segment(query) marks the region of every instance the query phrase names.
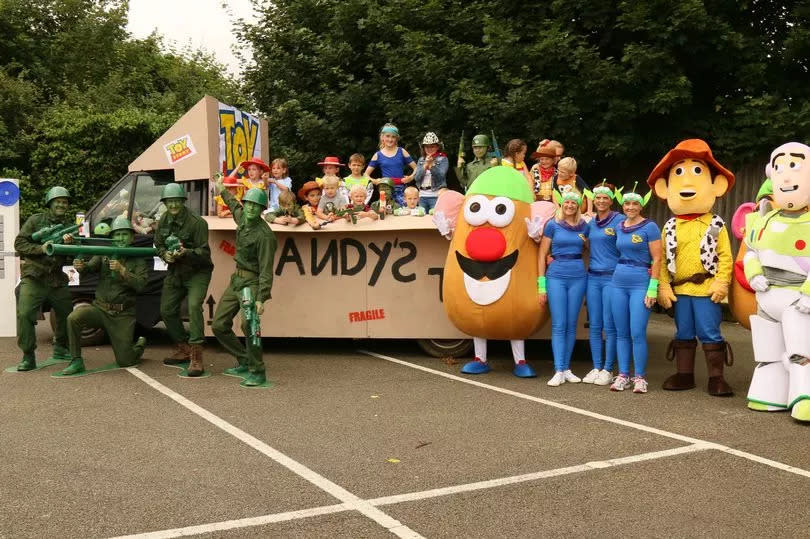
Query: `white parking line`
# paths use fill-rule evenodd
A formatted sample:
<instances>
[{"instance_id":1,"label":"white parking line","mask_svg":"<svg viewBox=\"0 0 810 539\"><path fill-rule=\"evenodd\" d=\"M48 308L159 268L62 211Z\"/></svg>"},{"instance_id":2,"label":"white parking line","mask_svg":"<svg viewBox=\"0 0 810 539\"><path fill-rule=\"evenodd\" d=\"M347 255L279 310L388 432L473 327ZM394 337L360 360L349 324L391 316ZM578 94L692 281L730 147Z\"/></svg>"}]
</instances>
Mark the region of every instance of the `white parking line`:
<instances>
[{"instance_id":1,"label":"white parking line","mask_svg":"<svg viewBox=\"0 0 810 539\"><path fill-rule=\"evenodd\" d=\"M585 464L478 482L365 500L369 505L380 506L415 501L461 493L487 489L594 470L675 456L700 451L714 449L713 444L694 444L676 448L639 454L615 459L589 462ZM350 511L355 509L347 503L317 507L294 511L165 530L116 537L112 539L167 539L270 524Z\"/></svg>"},{"instance_id":2,"label":"white parking line","mask_svg":"<svg viewBox=\"0 0 810 539\"><path fill-rule=\"evenodd\" d=\"M182 406L283 466L339 500L350 509L355 510L367 517L397 536L405 538L418 538L422 536L359 497L302 464L285 455L267 444L229 423L162 384L135 367L131 367L126 370L151 387L162 393Z\"/></svg>"},{"instance_id":3,"label":"white parking line","mask_svg":"<svg viewBox=\"0 0 810 539\"><path fill-rule=\"evenodd\" d=\"M365 350L358 350L358 352L390 362L474 386L512 396L596 419L669 438L718 450L790 473L810 478L810 471L792 466L750 453L738 450L721 444L686 436L641 424L613 417L523 393L488 384L475 380L454 375L381 354Z\"/></svg>"}]
</instances>

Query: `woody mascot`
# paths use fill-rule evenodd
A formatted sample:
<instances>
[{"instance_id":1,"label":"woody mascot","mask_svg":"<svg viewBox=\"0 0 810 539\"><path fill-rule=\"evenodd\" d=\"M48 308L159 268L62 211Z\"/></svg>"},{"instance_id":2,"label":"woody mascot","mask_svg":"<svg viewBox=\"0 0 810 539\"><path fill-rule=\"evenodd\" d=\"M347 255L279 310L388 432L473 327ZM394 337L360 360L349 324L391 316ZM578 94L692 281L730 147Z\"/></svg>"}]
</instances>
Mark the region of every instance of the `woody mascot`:
<instances>
[{"instance_id":1,"label":"woody mascot","mask_svg":"<svg viewBox=\"0 0 810 539\"><path fill-rule=\"evenodd\" d=\"M781 145L772 152L765 174L771 179L775 210L751 212L746 218L744 270L751 287L756 293L757 313L750 316L754 357L757 364L748 393L748 408L760 411L791 411L792 418L805 422L810 421L810 162L810 147L804 144L793 142Z\"/></svg>"},{"instance_id":2,"label":"woody mascot","mask_svg":"<svg viewBox=\"0 0 810 539\"><path fill-rule=\"evenodd\" d=\"M689 139L681 142L664 156L649 176L648 183L658 197L666 201L674 216L667 221L662 231L665 259L659 278L658 302L666 309L674 306L676 329L675 337L669 344L667 355L668 360L675 359L677 372L664 381L663 390L687 390L695 387L694 369L697 343L696 337L701 341L709 373L708 394L715 396L729 396L734 393L723 377L724 366L734 363L730 347L721 334L722 309L720 304L728 293L733 263L728 232L723 219L711 212L716 200L726 194L734 185L735 175L720 164L714 157L707 143L699 139Z\"/></svg>"}]
</instances>

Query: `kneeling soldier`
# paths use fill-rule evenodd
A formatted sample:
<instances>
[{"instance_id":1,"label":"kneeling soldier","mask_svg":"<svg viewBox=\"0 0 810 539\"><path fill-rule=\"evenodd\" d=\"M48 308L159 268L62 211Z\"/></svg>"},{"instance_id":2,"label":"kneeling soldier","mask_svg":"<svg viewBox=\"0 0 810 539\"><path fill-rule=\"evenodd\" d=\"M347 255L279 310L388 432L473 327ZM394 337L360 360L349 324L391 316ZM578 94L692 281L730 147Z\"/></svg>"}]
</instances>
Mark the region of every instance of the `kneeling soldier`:
<instances>
[{"instance_id":1,"label":"kneeling soldier","mask_svg":"<svg viewBox=\"0 0 810 539\"><path fill-rule=\"evenodd\" d=\"M70 364L60 374L71 375L83 372L85 368L81 354L81 336L83 328L103 328L107 334L111 343L117 364L122 367L132 366L138 362L143 353L146 340L141 336L133 346L133 339L136 321L135 313L136 295L146 286L148 278L147 264L144 258L123 258L119 260L95 255L86 264L81 258L73 261L74 268L81 274L99 272L99 278L95 298L91 305L78 308L71 313L67 319L70 352L73 358ZM119 216L114 219L111 228L113 246L120 248L129 247L132 243L134 231L127 217Z\"/></svg>"},{"instance_id":2,"label":"kneeling soldier","mask_svg":"<svg viewBox=\"0 0 810 539\"><path fill-rule=\"evenodd\" d=\"M225 189L221 177L217 182L217 189L228 206L237 225L235 258L236 270L218 303L212 326L212 331L222 346L238 360L238 366L224 371L229 374L249 374L244 386L260 386L266 381L260 339L257 343L249 337L250 329L247 319L242 321L243 332L246 337L244 346L238 339L232 329L234 318L240 310L242 289L248 287L255 302L256 312L260 317L264 309L264 302L269 299L273 280L273 263L277 242L271 227L260 217L267 205L267 193L261 189L253 188L247 191L242 199L243 206Z\"/></svg>"}]
</instances>

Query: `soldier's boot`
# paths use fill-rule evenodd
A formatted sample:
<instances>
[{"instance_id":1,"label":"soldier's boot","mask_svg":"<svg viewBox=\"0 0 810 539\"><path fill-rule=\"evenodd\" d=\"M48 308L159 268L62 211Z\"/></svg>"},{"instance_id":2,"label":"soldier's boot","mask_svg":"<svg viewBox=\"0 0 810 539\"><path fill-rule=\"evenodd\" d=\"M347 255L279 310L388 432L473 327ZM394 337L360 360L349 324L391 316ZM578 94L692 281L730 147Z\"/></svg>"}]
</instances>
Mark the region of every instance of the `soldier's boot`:
<instances>
[{"instance_id":1,"label":"soldier's boot","mask_svg":"<svg viewBox=\"0 0 810 539\"><path fill-rule=\"evenodd\" d=\"M224 374L239 376L243 376L249 373L249 369L246 363L239 363L237 366L225 369Z\"/></svg>"},{"instance_id":2,"label":"soldier's boot","mask_svg":"<svg viewBox=\"0 0 810 539\"><path fill-rule=\"evenodd\" d=\"M266 381L265 371L261 371L257 372L251 372L248 376L243 383L245 386L252 387L259 386L265 383Z\"/></svg>"},{"instance_id":3,"label":"soldier's boot","mask_svg":"<svg viewBox=\"0 0 810 539\"><path fill-rule=\"evenodd\" d=\"M704 343L702 345L706 359L708 372L709 376L707 389L709 394L713 396L729 396L733 395L733 390L725 380L723 376L724 366L729 366L733 365L733 352L728 342L721 342L719 343Z\"/></svg>"},{"instance_id":4,"label":"soldier's boot","mask_svg":"<svg viewBox=\"0 0 810 539\"><path fill-rule=\"evenodd\" d=\"M178 364L190 361L191 357L191 353L190 346L186 343L178 343L175 350L173 354L163 359L163 363L166 365L178 365Z\"/></svg>"},{"instance_id":5,"label":"soldier's boot","mask_svg":"<svg viewBox=\"0 0 810 539\"><path fill-rule=\"evenodd\" d=\"M198 344L190 345L190 363L186 374L190 377L197 377L202 375L204 371L203 358L203 346Z\"/></svg>"},{"instance_id":6,"label":"soldier's boot","mask_svg":"<svg viewBox=\"0 0 810 539\"><path fill-rule=\"evenodd\" d=\"M18 372L23 372L32 370L36 369L36 361L35 356L32 352L32 354L25 354L22 359L18 364L16 368Z\"/></svg>"},{"instance_id":7,"label":"soldier's boot","mask_svg":"<svg viewBox=\"0 0 810 539\"><path fill-rule=\"evenodd\" d=\"M78 374L85 371L84 363L82 357L73 358L70 363L66 368L62 370L60 374L65 376Z\"/></svg>"},{"instance_id":8,"label":"soldier's boot","mask_svg":"<svg viewBox=\"0 0 810 539\"><path fill-rule=\"evenodd\" d=\"M54 360L64 360L69 361L73 359L71 354L68 349L58 345L54 345L51 355L49 359Z\"/></svg>"},{"instance_id":9,"label":"soldier's boot","mask_svg":"<svg viewBox=\"0 0 810 539\"><path fill-rule=\"evenodd\" d=\"M662 387L666 390L687 390L695 387L694 370L697 340L679 340L673 339L669 344L667 351L667 359L671 361L675 358L676 364L676 373L667 378Z\"/></svg>"}]
</instances>

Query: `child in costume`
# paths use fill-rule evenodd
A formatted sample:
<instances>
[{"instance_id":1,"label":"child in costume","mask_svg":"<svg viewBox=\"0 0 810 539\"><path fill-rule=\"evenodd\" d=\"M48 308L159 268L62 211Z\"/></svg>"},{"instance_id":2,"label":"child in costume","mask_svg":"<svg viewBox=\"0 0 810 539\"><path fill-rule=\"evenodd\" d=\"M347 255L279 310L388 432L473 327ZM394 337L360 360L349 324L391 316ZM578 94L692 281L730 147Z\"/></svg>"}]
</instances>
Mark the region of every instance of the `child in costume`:
<instances>
[{"instance_id":1,"label":"child in costume","mask_svg":"<svg viewBox=\"0 0 810 539\"><path fill-rule=\"evenodd\" d=\"M323 175L315 179L319 186L323 187L324 179L329 176L338 176L340 171L340 167L346 166L335 156L327 156L317 165L322 167Z\"/></svg>"},{"instance_id":2,"label":"child in costume","mask_svg":"<svg viewBox=\"0 0 810 539\"><path fill-rule=\"evenodd\" d=\"M238 179L232 176L229 176L224 179L224 186L237 200L241 200L244 192L244 187L238 180ZM215 198L217 205L217 216L221 218L227 218L231 217L231 212L227 205L223 201L221 196L216 196Z\"/></svg>"},{"instance_id":3,"label":"child in costume","mask_svg":"<svg viewBox=\"0 0 810 539\"><path fill-rule=\"evenodd\" d=\"M541 305L547 302L551 315L551 332L555 374L548 382L548 386L558 386L566 382L577 383L582 380L570 371L570 364L576 337L576 326L586 289L587 277L584 259L587 255L589 229L580 214L581 197L579 193L572 190L558 195L560 206L555 219L551 219L545 225L538 256L538 292ZM547 258L549 253L554 260L547 266Z\"/></svg>"},{"instance_id":4,"label":"child in costume","mask_svg":"<svg viewBox=\"0 0 810 539\"><path fill-rule=\"evenodd\" d=\"M368 177L363 175L363 171L365 164L365 159L362 154L356 153L351 155L348 161L348 164L351 174L343 178L343 182L346 189L349 193L355 185L360 185L367 189L367 193L364 203L368 204L373 194L373 186Z\"/></svg>"},{"instance_id":5,"label":"child in costume","mask_svg":"<svg viewBox=\"0 0 810 539\"><path fill-rule=\"evenodd\" d=\"M621 213L611 210L611 206L616 194L614 187L604 181L592 191L586 189L584 194L591 199L596 210L596 215L588 224L589 249L590 253L586 294L586 304L588 312L590 348L592 356L593 369L582 378L583 383L592 383L598 385L609 385L612 379L612 372L616 355L616 331L610 306L611 281L619 258L619 253L616 247L616 231L618 226L624 219Z\"/></svg>"},{"instance_id":6,"label":"child in costume","mask_svg":"<svg viewBox=\"0 0 810 539\"><path fill-rule=\"evenodd\" d=\"M239 164L227 177L238 178L239 182L244 186L245 190L252 188L258 188L263 190L267 190L267 178L269 178L270 168L261 158L254 157Z\"/></svg>"},{"instance_id":7,"label":"child in costume","mask_svg":"<svg viewBox=\"0 0 810 539\"><path fill-rule=\"evenodd\" d=\"M308 181L298 190L298 198L304 203L301 207L306 222L315 230L320 229L321 224L317 218L316 214L322 191L321 187L314 181Z\"/></svg>"},{"instance_id":8,"label":"child in costume","mask_svg":"<svg viewBox=\"0 0 810 539\"><path fill-rule=\"evenodd\" d=\"M271 211L279 208L279 195L284 192L289 192L292 187L292 181L288 174L288 164L286 159L282 158L276 158L270 163L271 173L267 179L268 186L269 208Z\"/></svg>"},{"instance_id":9,"label":"child in costume","mask_svg":"<svg viewBox=\"0 0 810 539\"><path fill-rule=\"evenodd\" d=\"M393 199L393 192L395 187L394 182L391 178L381 178L377 186L379 192L381 196L379 200L372 202L371 209L379 214L384 210L386 214L392 214L397 210L401 208L400 204ZM385 205L382 209L380 201L384 195L385 199ZM404 197L404 189L403 191L403 199Z\"/></svg>"},{"instance_id":10,"label":"child in costume","mask_svg":"<svg viewBox=\"0 0 810 539\"><path fill-rule=\"evenodd\" d=\"M750 319L755 360L757 364L747 396L749 409L761 411L790 410L792 418L810 423L810 145L792 142L781 145L772 152L765 174L771 179L775 209L765 213L753 212L747 216L745 242L748 249L744 259L745 275L755 292L759 310Z\"/></svg>"},{"instance_id":11,"label":"child in costume","mask_svg":"<svg viewBox=\"0 0 810 539\"><path fill-rule=\"evenodd\" d=\"M295 198L290 190L282 192L279 196L277 209L264 214L264 218L268 223L295 226L305 221L305 217L303 211L295 202Z\"/></svg>"},{"instance_id":12,"label":"child in costume","mask_svg":"<svg viewBox=\"0 0 810 539\"><path fill-rule=\"evenodd\" d=\"M474 158L470 163L466 163L462 155L458 156L456 174L465 193L469 187L479 175L494 165L491 160L487 158L490 145L490 141L488 136L484 134L478 134L473 137L472 142L472 147Z\"/></svg>"},{"instance_id":13,"label":"child in costume","mask_svg":"<svg viewBox=\"0 0 810 539\"><path fill-rule=\"evenodd\" d=\"M390 178L394 181L393 196L393 201L400 205L404 205L403 193L405 186L414 179L413 172L403 177L403 171L406 167L410 167L412 171L416 171L416 164L408 152L399 146L400 135L397 127L392 124L388 123L381 128L379 149L373 156L364 174L375 185L379 185L380 180L371 178L371 173L379 167L382 178Z\"/></svg>"},{"instance_id":14,"label":"child in costume","mask_svg":"<svg viewBox=\"0 0 810 539\"><path fill-rule=\"evenodd\" d=\"M657 298L661 255L660 229L654 222L641 216L641 210L650 199L651 191L644 197L637 193L634 186L630 193L616 193L617 200L622 204L625 218L616 229L616 247L619 256L609 289L609 303L616 330L616 343L619 366L619 373L610 387L611 391L623 391L631 381L630 374L631 357L634 364L635 376L632 380L634 393L647 393L646 369L648 352L646 331L651 309Z\"/></svg>"},{"instance_id":15,"label":"child in costume","mask_svg":"<svg viewBox=\"0 0 810 539\"><path fill-rule=\"evenodd\" d=\"M96 255L87 262L80 258L73 261L73 266L82 276L91 273L99 273L99 279L95 292L95 298L91 305L86 305L76 309L67 318L70 351L72 359L69 365L61 371L62 375L74 375L85 371L81 350L82 332L87 329L103 328L111 343L116 362L121 367L128 367L137 364L143 354L146 341L142 336L133 344L133 340L136 322L135 309L137 295L146 287L148 280L148 272L146 260L141 257L124 258L119 260ZM130 247L134 236L134 230L128 218L120 215L112 222L111 231L114 247Z\"/></svg>"},{"instance_id":16,"label":"child in costume","mask_svg":"<svg viewBox=\"0 0 810 539\"><path fill-rule=\"evenodd\" d=\"M530 170L530 174L533 180L533 190L535 194L535 199L539 201L555 202L553 194L555 181L557 176L557 170L555 167L556 149L550 145L547 139L539 144L537 149L530 157L537 160Z\"/></svg>"},{"instance_id":17,"label":"child in costume","mask_svg":"<svg viewBox=\"0 0 810 539\"><path fill-rule=\"evenodd\" d=\"M338 218L336 212L345 208L348 204L348 199L338 191L340 180L337 176L324 176L322 184L323 192L317 207L316 216L330 222Z\"/></svg>"},{"instance_id":18,"label":"child in costume","mask_svg":"<svg viewBox=\"0 0 810 539\"><path fill-rule=\"evenodd\" d=\"M531 188L534 189L534 182L530 176L524 161L527 151L527 145L523 140L517 139L512 139L507 144L504 150L504 156L501 161L501 165L514 169L522 174Z\"/></svg>"},{"instance_id":19,"label":"child in costume","mask_svg":"<svg viewBox=\"0 0 810 539\"><path fill-rule=\"evenodd\" d=\"M366 204L365 200L367 192L365 187L362 185L354 185L349 193L350 197L350 202L346 207L346 209L352 212L345 215L346 220L350 222L356 222L356 219L363 218L369 218L373 220L379 219L379 216L377 212L373 211L370 205ZM352 219L352 214L354 215L354 219Z\"/></svg>"},{"instance_id":20,"label":"child in costume","mask_svg":"<svg viewBox=\"0 0 810 539\"><path fill-rule=\"evenodd\" d=\"M572 157L566 157L561 159L557 165L557 174L554 180L554 188L560 192L564 192L571 189L575 190L582 195L590 187L580 176L576 174L577 168L577 161ZM591 211L590 199L583 196L581 210L585 215L590 215Z\"/></svg>"},{"instance_id":21,"label":"child in costume","mask_svg":"<svg viewBox=\"0 0 810 539\"><path fill-rule=\"evenodd\" d=\"M251 189L246 192L241 205L225 188L220 178L216 186L232 213L237 226L236 233L235 271L232 275L229 283L218 302L212 325L212 331L221 345L237 359L238 365L225 370L226 374L239 375L249 374L242 384L248 387L262 386L266 381L265 366L263 359L261 343L255 344L252 338L246 338L244 345L233 332L233 320L242 308L243 289L248 288L254 301L256 315L261 316L264 311L264 303L271 298L271 290L273 282L273 263L277 242L270 226L260 217L267 205L267 192L262 189ZM250 335L250 326L243 316L242 329L245 336Z\"/></svg>"},{"instance_id":22,"label":"child in costume","mask_svg":"<svg viewBox=\"0 0 810 539\"><path fill-rule=\"evenodd\" d=\"M730 347L720 332L722 317L721 302L728 294L733 262L727 228L720 217L711 213L714 202L734 186L734 174L722 166L714 157L707 143L698 139L689 139L681 142L666 154L648 177L648 182L659 198L664 199L675 216L667 221L662 232L665 262L661 268L658 301L665 310L674 305L676 334L668 349L668 359L675 359L677 372L664 382L663 388L667 390L687 390L695 387L694 366L697 345L696 336L702 343L709 373L708 392L714 396L728 396L734 393L723 377L724 364L730 366L733 362Z\"/></svg>"},{"instance_id":23,"label":"child in costume","mask_svg":"<svg viewBox=\"0 0 810 539\"><path fill-rule=\"evenodd\" d=\"M426 215L425 209L419 204L420 196L419 190L416 187L410 186L404 190L405 205L404 207L398 208L393 211L394 215L401 216L422 216Z\"/></svg>"},{"instance_id":24,"label":"child in costume","mask_svg":"<svg viewBox=\"0 0 810 539\"><path fill-rule=\"evenodd\" d=\"M48 190L44 200L48 210L33 215L26 220L15 239L14 248L21 258L21 280L19 286L16 323L17 343L24 356L16 367L19 372L36 369L35 351L36 347L36 337L35 326L42 303L47 300L55 313L54 322L54 344L51 359L66 361L72 359L68 347L68 337L66 320L73 308L71 294L68 288L68 278L61 268L70 261L63 257L45 255L46 245L34 240L31 235L44 228L55 225L69 226L74 224L74 218L67 214L70 196L66 188L57 186ZM61 240L68 245L73 242L73 237L66 233Z\"/></svg>"},{"instance_id":25,"label":"child in costume","mask_svg":"<svg viewBox=\"0 0 810 539\"><path fill-rule=\"evenodd\" d=\"M419 205L427 212L434 208L438 197L447 187L446 177L449 166L449 162L439 138L432 132L427 132L422 141L422 156L419 158L414 176L414 182L419 190Z\"/></svg>"}]
</instances>

